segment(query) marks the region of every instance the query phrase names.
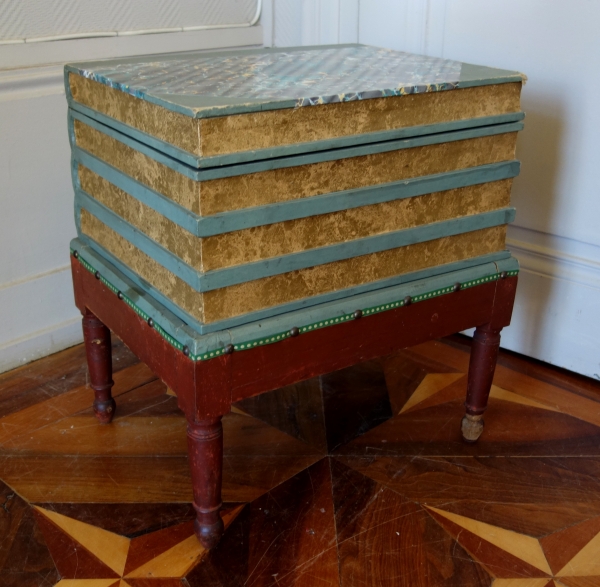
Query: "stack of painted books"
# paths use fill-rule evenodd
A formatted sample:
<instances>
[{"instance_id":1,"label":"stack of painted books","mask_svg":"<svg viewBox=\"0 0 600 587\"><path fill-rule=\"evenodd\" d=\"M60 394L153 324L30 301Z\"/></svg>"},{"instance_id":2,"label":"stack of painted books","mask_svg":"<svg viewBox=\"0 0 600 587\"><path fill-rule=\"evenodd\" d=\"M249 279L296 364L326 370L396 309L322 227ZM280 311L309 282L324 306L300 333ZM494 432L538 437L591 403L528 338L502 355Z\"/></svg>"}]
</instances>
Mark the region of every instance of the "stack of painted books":
<instances>
[{"instance_id":1,"label":"stack of painted books","mask_svg":"<svg viewBox=\"0 0 600 587\"><path fill-rule=\"evenodd\" d=\"M524 115L520 109L522 74L360 45L169 54L69 65L65 68L78 238L70 245L81 261L144 317L151 317L164 337L199 361L229 350L273 342L302 331L403 305L407 296L414 302L496 278L502 272L515 273L519 266L505 249L506 226L515 216L510 204L511 183L519 170L514 148Z\"/></svg>"}]
</instances>

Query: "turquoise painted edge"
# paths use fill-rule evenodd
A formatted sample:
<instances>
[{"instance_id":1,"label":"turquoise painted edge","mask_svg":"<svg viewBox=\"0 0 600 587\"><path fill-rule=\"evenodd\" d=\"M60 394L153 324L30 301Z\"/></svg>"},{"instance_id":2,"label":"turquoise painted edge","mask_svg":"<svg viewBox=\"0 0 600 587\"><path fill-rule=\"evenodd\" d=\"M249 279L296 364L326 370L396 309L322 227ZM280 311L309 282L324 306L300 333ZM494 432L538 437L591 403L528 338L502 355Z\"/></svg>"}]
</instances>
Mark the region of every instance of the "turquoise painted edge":
<instances>
[{"instance_id":1,"label":"turquoise painted edge","mask_svg":"<svg viewBox=\"0 0 600 587\"><path fill-rule=\"evenodd\" d=\"M480 265L487 262L502 262L510 257L510 252L506 250L452 263L441 265L348 288L314 296L234 317L208 324L200 322L193 317L132 270L94 240L83 235L79 235L79 240L92 250L102 259L106 259L115 267L142 290L148 292L182 321L193 326L197 332L204 334L237 327L248 323L263 320L280 315L343 299L351 296L368 293L375 290L408 283L418 280L437 276L444 273L466 269Z\"/></svg>"},{"instance_id":2,"label":"turquoise painted edge","mask_svg":"<svg viewBox=\"0 0 600 587\"><path fill-rule=\"evenodd\" d=\"M221 269L203 272L194 268L83 191L79 189L76 193L76 205L84 208L140 250L187 283L198 292L210 291L250 281L387 250L509 223L513 221L515 216L515 208L505 208L479 214L461 217L443 221L317 248ZM81 234L79 222L77 231Z\"/></svg>"},{"instance_id":3,"label":"turquoise painted edge","mask_svg":"<svg viewBox=\"0 0 600 587\"><path fill-rule=\"evenodd\" d=\"M72 120L76 119L138 151L182 174L196 181L204 181L247 174L276 169L316 163L416 147L521 131L524 127L522 122L507 123L423 136L355 146L264 160L259 161L199 170L191 167L172 157L94 120L72 109L69 109L69 124L72 129ZM76 146L72 131L70 131L71 147Z\"/></svg>"},{"instance_id":4,"label":"turquoise painted edge","mask_svg":"<svg viewBox=\"0 0 600 587\"><path fill-rule=\"evenodd\" d=\"M203 118L296 107L296 100L274 100L263 102L257 100L242 104L224 104L213 107L203 107L200 101L194 105L187 105L183 102L186 96L155 94L145 94L143 99L172 111L180 113L190 117ZM521 73L482 66L475 66L463 63L463 67L471 72L479 71L479 77L462 74L457 87L467 87L524 81ZM212 52L210 53L215 56L268 52L286 52L310 49L334 49L348 47L355 47L362 44L342 44L336 45L303 46L282 48L267 48ZM112 64L125 62L130 63L147 59L147 55L102 61L70 63L65 66L65 79L69 72L80 75L82 70L97 65L105 66ZM182 55L191 52L179 52L170 54L162 54L161 59L167 60L177 58ZM452 91L449 88L437 91Z\"/></svg>"},{"instance_id":5,"label":"turquoise painted edge","mask_svg":"<svg viewBox=\"0 0 600 587\"><path fill-rule=\"evenodd\" d=\"M201 157L92 109L71 99L67 99L71 108L96 121L112 128L195 168L208 168L299 154L340 148L376 142L448 132L470 128L522 121L525 116L525 112L519 112L447 122L382 131L316 141L284 145L277 147L206 157Z\"/></svg>"},{"instance_id":6,"label":"turquoise painted edge","mask_svg":"<svg viewBox=\"0 0 600 587\"><path fill-rule=\"evenodd\" d=\"M151 147L94 120L85 116L77 111L69 108L68 113L68 124L70 144L72 149L77 148L77 145L74 130L74 120L78 120L98 131L103 133L133 149L142 153L160 163L196 181L200 181L198 170Z\"/></svg>"},{"instance_id":7,"label":"turquoise painted edge","mask_svg":"<svg viewBox=\"0 0 600 587\"><path fill-rule=\"evenodd\" d=\"M465 270L445 273L435 278L424 279L402 286L388 288L326 304L307 310L303 310L233 329L207 335L199 335L143 291L138 290L126 277L76 239L71 242L71 251L77 251L77 258L84 268L93 274L115 294L121 293L123 303L127 304L144 320L153 319L153 326L165 340L182 352L186 346L192 361L209 360L227 352L225 347L230 343L235 351L242 351L282 341L291 336L290 329L295 326L301 334L356 319L353 312L361 310L363 318L404 306L406 296L410 295L412 304L444 295L452 295L455 284L459 283L462 289L474 287L500 279L502 270L509 276L517 276L519 264L512 258L496 263L487 263Z\"/></svg>"},{"instance_id":8,"label":"turquoise painted edge","mask_svg":"<svg viewBox=\"0 0 600 587\"><path fill-rule=\"evenodd\" d=\"M509 70L499 69L473 64L462 62L460 77L457 87L460 88L480 86L482 78L487 80L491 83L524 82L527 79L525 75L519 72ZM490 71L494 71L494 77L490 76Z\"/></svg>"},{"instance_id":9,"label":"turquoise painted edge","mask_svg":"<svg viewBox=\"0 0 600 587\"><path fill-rule=\"evenodd\" d=\"M520 170L520 162L516 160L468 168L450 172L419 177L367 187L348 190L227 212L204 217L197 215L78 147L72 150L73 165L80 163L135 198L196 236L205 237L290 220L328 213L437 192L516 177ZM74 188L81 188L75 172Z\"/></svg>"},{"instance_id":10,"label":"turquoise painted edge","mask_svg":"<svg viewBox=\"0 0 600 587\"><path fill-rule=\"evenodd\" d=\"M81 164L136 199L189 232L196 236L209 236L209 234L202 234L202 227L210 217L202 217L187 209L176 202L138 182L134 179L78 147L72 149L71 165L74 190L82 190L77 170L77 165ZM212 232L211 235L220 233Z\"/></svg>"},{"instance_id":11,"label":"turquoise painted edge","mask_svg":"<svg viewBox=\"0 0 600 587\"><path fill-rule=\"evenodd\" d=\"M144 313L139 315L147 320L150 316L158 324L162 324L166 332L175 339L188 346L195 355L205 348L216 348L224 346L230 342L230 336L228 330L222 330L208 334L202 332L193 321L189 321L185 315L181 316L181 312L175 313L170 309L171 304L164 304L160 298L154 294L151 286L147 287L143 280L133 280L115 264L111 258L96 251L87 243L88 239L75 238L70 243L71 252L77 251L79 258L99 272L101 281L106 284L116 294L120 291L132 303L141 309Z\"/></svg>"},{"instance_id":12,"label":"turquoise painted edge","mask_svg":"<svg viewBox=\"0 0 600 587\"><path fill-rule=\"evenodd\" d=\"M143 233L81 190L77 190L75 194L76 226L78 237L84 236L81 229L81 208L85 209L128 241L197 291L204 291L197 288L201 287L199 272L162 246L151 239Z\"/></svg>"},{"instance_id":13,"label":"turquoise painted edge","mask_svg":"<svg viewBox=\"0 0 600 587\"><path fill-rule=\"evenodd\" d=\"M67 100L69 108L103 125L114 129L123 134L130 136L136 140L168 155L192 167L200 167L202 162L205 158L199 157L172 144L157 138L136 128L121 122L98 111L92 109L78 102L73 98L67 96Z\"/></svg>"}]
</instances>

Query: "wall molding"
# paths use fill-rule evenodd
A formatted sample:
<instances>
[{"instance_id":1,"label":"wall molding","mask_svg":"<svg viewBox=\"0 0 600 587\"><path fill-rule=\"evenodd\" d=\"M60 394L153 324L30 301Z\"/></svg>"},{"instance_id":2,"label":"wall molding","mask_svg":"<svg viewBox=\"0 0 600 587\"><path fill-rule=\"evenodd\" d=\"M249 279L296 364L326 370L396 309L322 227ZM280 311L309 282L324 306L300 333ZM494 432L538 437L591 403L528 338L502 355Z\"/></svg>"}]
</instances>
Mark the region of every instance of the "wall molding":
<instances>
[{"instance_id":1,"label":"wall molding","mask_svg":"<svg viewBox=\"0 0 600 587\"><path fill-rule=\"evenodd\" d=\"M45 43L24 43L0 45L0 70L8 70L22 68L31 68L68 62L107 59L138 55L197 50L214 50L262 45L263 39L263 26L256 25L251 27L211 29L184 32L112 37L103 37L56 41Z\"/></svg>"},{"instance_id":2,"label":"wall molding","mask_svg":"<svg viewBox=\"0 0 600 587\"><path fill-rule=\"evenodd\" d=\"M0 71L0 101L16 100L27 99L47 95L64 94L64 83L63 70L62 66L57 65L22 69Z\"/></svg>"},{"instance_id":3,"label":"wall molding","mask_svg":"<svg viewBox=\"0 0 600 587\"><path fill-rule=\"evenodd\" d=\"M151 34L174 33L203 30L234 28L242 28L254 26L260 18L263 0L257 0L256 9L252 18L249 22L245 22L233 24L217 24L190 26L174 27L167 27L148 29L120 30L115 30L100 32L91 32L59 34L54 35L28 38L0 39L0 45L16 44L23 43L42 43L66 40L76 40L88 38L125 36L134 36Z\"/></svg>"},{"instance_id":4,"label":"wall molding","mask_svg":"<svg viewBox=\"0 0 600 587\"><path fill-rule=\"evenodd\" d=\"M365 0L358 5L358 42L382 46L398 50L438 57L443 57L446 22L447 0L380 0L376 3ZM385 12L386 18L381 17Z\"/></svg>"},{"instance_id":5,"label":"wall molding","mask_svg":"<svg viewBox=\"0 0 600 587\"><path fill-rule=\"evenodd\" d=\"M591 259L573 256L550 248L512 239L507 239L507 246L519 261L523 271L527 271L541 276L568 281L600 290L600 263Z\"/></svg>"},{"instance_id":6,"label":"wall molding","mask_svg":"<svg viewBox=\"0 0 600 587\"><path fill-rule=\"evenodd\" d=\"M5 283L0 283L0 291L14 287L17 287L37 280L46 278L62 272L70 270L71 266L69 263L50 270L32 275L30 275Z\"/></svg>"},{"instance_id":7,"label":"wall molding","mask_svg":"<svg viewBox=\"0 0 600 587\"><path fill-rule=\"evenodd\" d=\"M274 10L274 6L275 0L263 0L261 13L259 23L263 29L263 45L266 47L272 47L274 44L275 27Z\"/></svg>"},{"instance_id":8,"label":"wall molding","mask_svg":"<svg viewBox=\"0 0 600 587\"><path fill-rule=\"evenodd\" d=\"M502 347L587 376L600 379L596 347L597 325L600 321L600 307L596 301L600 292L600 247L515 226L510 226L507 247L520 262L521 270L511 325L503 330L501 340ZM472 329L464 334L472 335Z\"/></svg>"},{"instance_id":9,"label":"wall molding","mask_svg":"<svg viewBox=\"0 0 600 587\"><path fill-rule=\"evenodd\" d=\"M64 77L62 64L20 67L9 69L0 69L0 102L29 99L44 96L64 94ZM237 32L244 31L239 40L243 41L245 47L247 40L262 41L262 27L252 27L252 34L248 36L249 28L237 29ZM217 46L213 45L209 48L199 44L196 49L212 50L240 46L232 41ZM178 43L171 43L170 47L165 50L171 52L189 49L189 47L182 48ZM87 43L101 39L82 39L81 43ZM212 35L215 31L200 31ZM257 38L255 28L261 32ZM74 56L65 60L75 60ZM73 44L81 41L68 41ZM2 52L0 47L0 57Z\"/></svg>"},{"instance_id":10,"label":"wall molding","mask_svg":"<svg viewBox=\"0 0 600 587\"><path fill-rule=\"evenodd\" d=\"M444 57L444 43L446 20L447 0L427 0L427 13L425 21L426 32L425 33L425 41L423 47L423 53L430 56L439 57Z\"/></svg>"},{"instance_id":11,"label":"wall molding","mask_svg":"<svg viewBox=\"0 0 600 587\"><path fill-rule=\"evenodd\" d=\"M321 45L358 42L359 4L359 0L304 0L302 4L301 37L302 45ZM276 4L277 11L277 0L274 0ZM279 5L283 7L280 0Z\"/></svg>"},{"instance_id":12,"label":"wall molding","mask_svg":"<svg viewBox=\"0 0 600 587\"><path fill-rule=\"evenodd\" d=\"M340 10L338 28L338 42L343 44L350 43L358 43L359 35L359 4L360 0L340 0Z\"/></svg>"},{"instance_id":13,"label":"wall molding","mask_svg":"<svg viewBox=\"0 0 600 587\"><path fill-rule=\"evenodd\" d=\"M517 227L510 227L507 242L507 246L520 262L522 270L545 277L567 281L595 289L600 289L600 247L534 231ZM598 257L590 256L598 249Z\"/></svg>"}]
</instances>

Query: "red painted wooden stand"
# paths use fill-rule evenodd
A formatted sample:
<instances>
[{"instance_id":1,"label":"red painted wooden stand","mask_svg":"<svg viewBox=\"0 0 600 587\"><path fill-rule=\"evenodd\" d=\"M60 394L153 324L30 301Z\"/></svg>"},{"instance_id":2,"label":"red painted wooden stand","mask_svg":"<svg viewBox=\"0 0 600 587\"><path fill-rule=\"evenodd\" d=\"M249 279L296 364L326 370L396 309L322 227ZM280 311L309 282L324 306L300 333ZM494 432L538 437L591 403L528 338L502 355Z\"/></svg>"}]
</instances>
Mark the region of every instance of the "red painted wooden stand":
<instances>
[{"instance_id":1,"label":"red painted wooden stand","mask_svg":"<svg viewBox=\"0 0 600 587\"><path fill-rule=\"evenodd\" d=\"M276 343L217 357L206 361L194 361L172 346L154 329L76 260L71 258L76 303L83 315L83 327L92 388L95 392L94 410L101 423L109 423L115 413L115 404L111 394L112 380L111 376L110 335L111 330L177 394L178 402L188 421L188 443L196 513L196 534L203 545L210 548L217 543L224 531L220 516L223 443L221 420L234 402L396 351L477 326L473 343L468 378L466 413L462 423L462 433L466 441L475 442L483 430L482 414L485 410L496 364L501 329L510 323L517 282L517 277L508 277L417 303L302 334Z\"/></svg>"}]
</instances>

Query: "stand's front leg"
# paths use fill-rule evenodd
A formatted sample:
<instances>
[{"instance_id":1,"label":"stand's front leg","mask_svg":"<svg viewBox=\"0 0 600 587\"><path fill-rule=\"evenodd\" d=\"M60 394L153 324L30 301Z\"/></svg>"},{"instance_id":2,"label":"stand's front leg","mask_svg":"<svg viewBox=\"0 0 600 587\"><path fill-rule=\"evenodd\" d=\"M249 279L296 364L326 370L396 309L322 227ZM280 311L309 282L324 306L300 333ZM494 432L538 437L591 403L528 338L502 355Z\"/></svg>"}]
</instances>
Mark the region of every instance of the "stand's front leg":
<instances>
[{"instance_id":1,"label":"stand's front leg","mask_svg":"<svg viewBox=\"0 0 600 587\"><path fill-rule=\"evenodd\" d=\"M113 384L112 377L111 332L91 311L87 310L82 319L87 360L91 386L94 390L95 396L93 407L96 418L103 424L107 424L111 422L115 412L116 405L111 393Z\"/></svg>"},{"instance_id":2,"label":"stand's front leg","mask_svg":"<svg viewBox=\"0 0 600 587\"><path fill-rule=\"evenodd\" d=\"M482 433L484 425L483 414L486 408L495 370L500 342L500 329L493 329L487 324L476 328L472 344L468 376L466 407L466 413L462 421L461 429L464 441L471 443L476 442Z\"/></svg>"},{"instance_id":3,"label":"stand's front leg","mask_svg":"<svg viewBox=\"0 0 600 587\"><path fill-rule=\"evenodd\" d=\"M221 418L192 422L188 422L188 446L194 497L194 507L196 511L195 532L199 540L204 547L209 549L216 545L224 531L224 525L220 516L223 455L223 436Z\"/></svg>"}]
</instances>

